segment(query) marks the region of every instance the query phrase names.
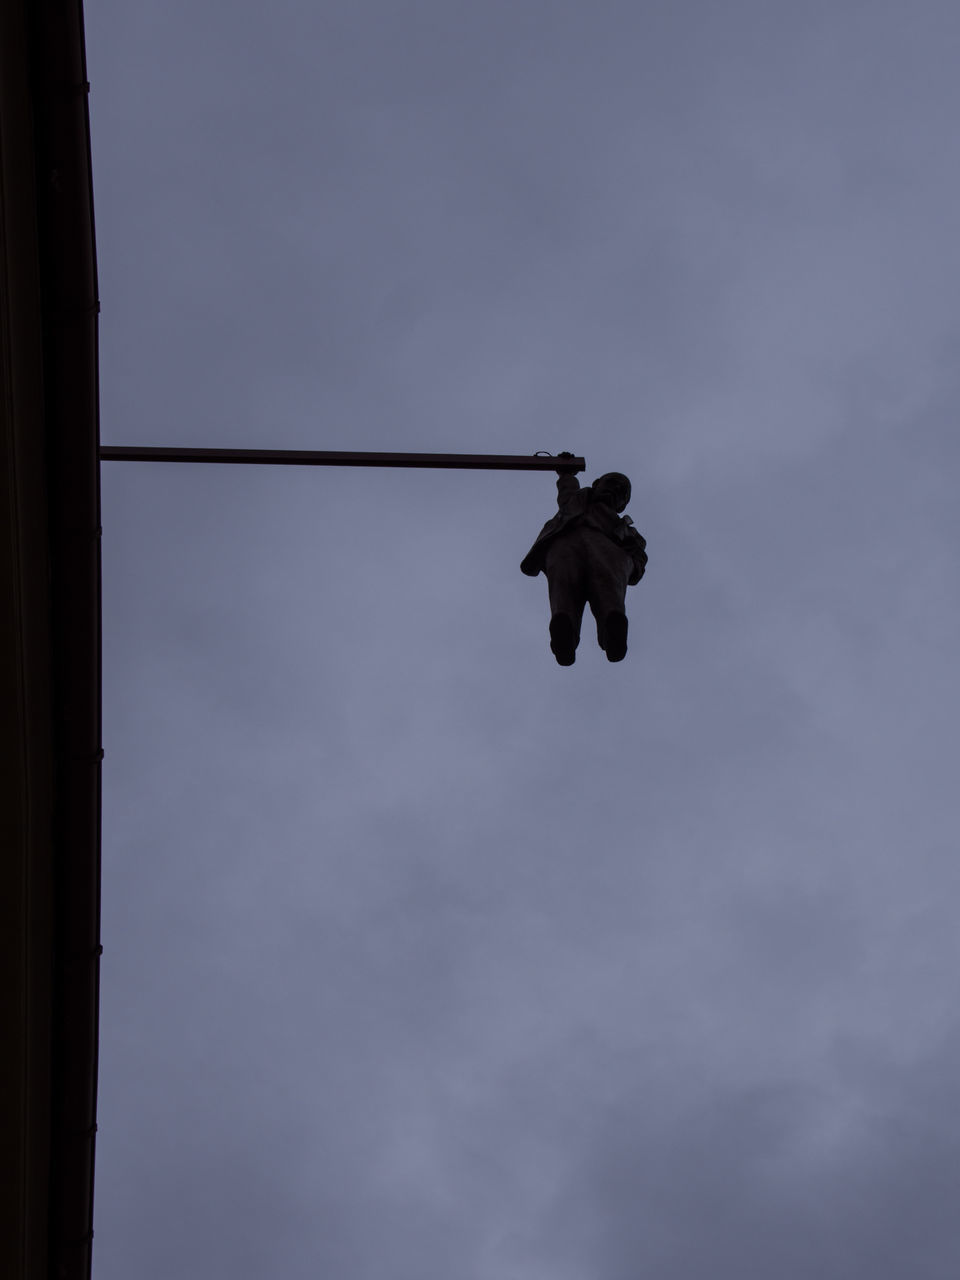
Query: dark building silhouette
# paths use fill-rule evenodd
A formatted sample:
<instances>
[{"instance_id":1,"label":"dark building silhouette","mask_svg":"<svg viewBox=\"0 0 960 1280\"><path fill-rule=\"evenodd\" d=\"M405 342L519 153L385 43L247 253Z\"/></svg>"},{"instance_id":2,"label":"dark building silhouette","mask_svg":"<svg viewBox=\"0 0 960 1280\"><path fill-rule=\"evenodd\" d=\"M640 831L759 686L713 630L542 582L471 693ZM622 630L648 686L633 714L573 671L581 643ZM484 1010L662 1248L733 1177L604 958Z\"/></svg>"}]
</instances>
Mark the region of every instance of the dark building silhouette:
<instances>
[{"instance_id":1,"label":"dark building silhouette","mask_svg":"<svg viewBox=\"0 0 960 1280\"><path fill-rule=\"evenodd\" d=\"M16 1280L87 1280L91 1267L99 967L100 701L97 295L82 4L77 0L6 0L0 6L0 620L0 1017L0 1275Z\"/></svg>"}]
</instances>

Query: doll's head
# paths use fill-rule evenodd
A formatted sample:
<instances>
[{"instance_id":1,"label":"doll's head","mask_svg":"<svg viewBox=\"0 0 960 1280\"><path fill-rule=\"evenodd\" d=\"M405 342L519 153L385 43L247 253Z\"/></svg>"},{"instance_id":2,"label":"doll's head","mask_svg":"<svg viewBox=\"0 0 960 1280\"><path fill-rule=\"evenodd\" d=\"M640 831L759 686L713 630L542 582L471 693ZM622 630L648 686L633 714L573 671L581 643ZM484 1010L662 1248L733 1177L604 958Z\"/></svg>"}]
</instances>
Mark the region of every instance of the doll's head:
<instances>
[{"instance_id":1,"label":"doll's head","mask_svg":"<svg viewBox=\"0 0 960 1280\"><path fill-rule=\"evenodd\" d=\"M600 501L611 507L619 513L625 509L630 499L631 493L631 485L629 479L621 473L612 472L604 474L593 482L592 487L595 500Z\"/></svg>"}]
</instances>

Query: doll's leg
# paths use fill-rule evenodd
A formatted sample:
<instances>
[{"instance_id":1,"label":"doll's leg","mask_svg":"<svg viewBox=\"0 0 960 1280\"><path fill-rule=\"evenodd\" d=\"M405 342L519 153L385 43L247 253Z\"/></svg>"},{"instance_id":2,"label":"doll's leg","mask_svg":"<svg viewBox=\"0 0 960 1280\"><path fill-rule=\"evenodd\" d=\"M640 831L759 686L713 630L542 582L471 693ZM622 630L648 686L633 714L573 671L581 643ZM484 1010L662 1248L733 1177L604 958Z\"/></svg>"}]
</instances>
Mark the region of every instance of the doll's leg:
<instances>
[{"instance_id":1,"label":"doll's leg","mask_svg":"<svg viewBox=\"0 0 960 1280\"><path fill-rule=\"evenodd\" d=\"M589 555L587 582L588 600L597 625L598 642L611 662L620 661L626 655L628 626L625 611L625 597L631 563L626 552L599 532L591 530L587 547Z\"/></svg>"},{"instance_id":2,"label":"doll's leg","mask_svg":"<svg viewBox=\"0 0 960 1280\"><path fill-rule=\"evenodd\" d=\"M544 567L548 582L551 613L550 631L551 649L560 665L572 665L579 640L582 616L586 600L586 567L584 555L578 538L572 533L555 541L548 551Z\"/></svg>"}]
</instances>

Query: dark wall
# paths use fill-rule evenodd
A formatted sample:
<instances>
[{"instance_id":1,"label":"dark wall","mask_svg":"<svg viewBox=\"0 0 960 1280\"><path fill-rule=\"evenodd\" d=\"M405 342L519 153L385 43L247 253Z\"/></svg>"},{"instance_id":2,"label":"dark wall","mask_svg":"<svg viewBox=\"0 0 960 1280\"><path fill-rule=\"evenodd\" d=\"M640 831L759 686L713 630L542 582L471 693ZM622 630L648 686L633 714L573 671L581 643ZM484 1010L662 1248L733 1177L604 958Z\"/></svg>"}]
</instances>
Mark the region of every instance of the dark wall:
<instances>
[{"instance_id":1,"label":"dark wall","mask_svg":"<svg viewBox=\"0 0 960 1280\"><path fill-rule=\"evenodd\" d=\"M79 3L7 0L0 8L0 783L0 961L3 967L0 1049L0 1275L15 1277L84 1277L90 1274L98 1005L100 748L99 535L96 276L82 10Z\"/></svg>"}]
</instances>

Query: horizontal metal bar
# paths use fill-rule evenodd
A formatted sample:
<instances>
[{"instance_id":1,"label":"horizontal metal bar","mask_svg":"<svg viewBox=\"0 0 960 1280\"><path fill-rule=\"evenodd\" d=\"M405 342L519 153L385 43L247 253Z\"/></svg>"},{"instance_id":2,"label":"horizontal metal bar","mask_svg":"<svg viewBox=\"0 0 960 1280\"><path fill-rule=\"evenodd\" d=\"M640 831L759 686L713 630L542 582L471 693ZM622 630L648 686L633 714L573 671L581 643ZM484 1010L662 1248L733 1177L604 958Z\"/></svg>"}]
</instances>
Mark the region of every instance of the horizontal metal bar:
<instances>
[{"instance_id":1,"label":"horizontal metal bar","mask_svg":"<svg viewBox=\"0 0 960 1280\"><path fill-rule=\"evenodd\" d=\"M559 458L551 456L529 455L397 453L288 450L146 447L101 445L99 452L100 460L260 464L468 469L554 471L563 466L572 472L583 471L586 465L584 458L574 456Z\"/></svg>"}]
</instances>

